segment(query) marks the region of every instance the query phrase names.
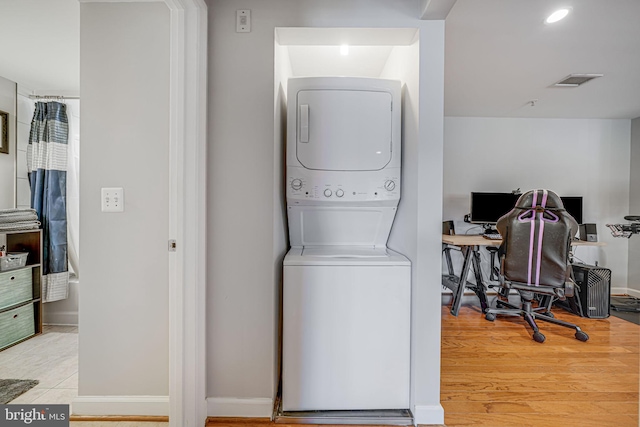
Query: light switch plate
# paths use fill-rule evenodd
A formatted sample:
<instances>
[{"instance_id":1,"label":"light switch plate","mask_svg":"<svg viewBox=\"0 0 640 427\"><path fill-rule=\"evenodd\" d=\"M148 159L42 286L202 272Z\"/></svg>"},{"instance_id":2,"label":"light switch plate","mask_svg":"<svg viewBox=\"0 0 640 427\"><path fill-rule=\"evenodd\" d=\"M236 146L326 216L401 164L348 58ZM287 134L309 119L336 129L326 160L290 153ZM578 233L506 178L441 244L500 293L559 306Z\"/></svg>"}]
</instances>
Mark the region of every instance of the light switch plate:
<instances>
[{"instance_id":1,"label":"light switch plate","mask_svg":"<svg viewBox=\"0 0 640 427\"><path fill-rule=\"evenodd\" d=\"M101 188L101 202L102 212L124 212L124 192L122 187L117 188Z\"/></svg>"},{"instance_id":2,"label":"light switch plate","mask_svg":"<svg viewBox=\"0 0 640 427\"><path fill-rule=\"evenodd\" d=\"M236 10L236 32L251 32L251 10Z\"/></svg>"}]
</instances>

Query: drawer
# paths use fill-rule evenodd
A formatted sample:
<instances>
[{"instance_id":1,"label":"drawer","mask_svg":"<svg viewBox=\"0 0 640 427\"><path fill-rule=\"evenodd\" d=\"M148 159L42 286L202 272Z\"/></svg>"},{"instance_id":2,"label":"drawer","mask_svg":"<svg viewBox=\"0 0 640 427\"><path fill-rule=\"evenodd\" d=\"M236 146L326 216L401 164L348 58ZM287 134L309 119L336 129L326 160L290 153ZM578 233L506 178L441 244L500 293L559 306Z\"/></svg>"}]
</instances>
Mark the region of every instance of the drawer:
<instances>
[{"instance_id":1,"label":"drawer","mask_svg":"<svg viewBox=\"0 0 640 427\"><path fill-rule=\"evenodd\" d=\"M0 313L0 349L8 346L16 342L35 334L34 305L30 303L10 310Z\"/></svg>"},{"instance_id":2,"label":"drawer","mask_svg":"<svg viewBox=\"0 0 640 427\"><path fill-rule=\"evenodd\" d=\"M32 278L32 270L31 268L0 273L0 309L23 302L31 300L33 297Z\"/></svg>"}]
</instances>

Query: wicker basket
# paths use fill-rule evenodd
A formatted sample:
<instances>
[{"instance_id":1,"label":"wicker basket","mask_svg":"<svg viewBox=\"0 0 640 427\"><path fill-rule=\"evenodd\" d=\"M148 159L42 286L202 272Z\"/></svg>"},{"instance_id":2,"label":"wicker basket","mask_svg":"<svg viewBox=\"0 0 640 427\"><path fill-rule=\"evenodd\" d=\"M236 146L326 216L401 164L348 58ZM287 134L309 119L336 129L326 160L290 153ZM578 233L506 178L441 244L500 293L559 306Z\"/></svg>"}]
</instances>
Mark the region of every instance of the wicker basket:
<instances>
[{"instance_id":1,"label":"wicker basket","mask_svg":"<svg viewBox=\"0 0 640 427\"><path fill-rule=\"evenodd\" d=\"M0 258L0 271L4 271L24 267L27 261L28 253L7 253L7 255Z\"/></svg>"},{"instance_id":2,"label":"wicker basket","mask_svg":"<svg viewBox=\"0 0 640 427\"><path fill-rule=\"evenodd\" d=\"M15 305L33 299L32 272L29 268L17 271L0 272L0 309Z\"/></svg>"},{"instance_id":3,"label":"wicker basket","mask_svg":"<svg viewBox=\"0 0 640 427\"><path fill-rule=\"evenodd\" d=\"M0 312L0 350L35 334L34 311L34 304L27 304L11 310Z\"/></svg>"}]
</instances>

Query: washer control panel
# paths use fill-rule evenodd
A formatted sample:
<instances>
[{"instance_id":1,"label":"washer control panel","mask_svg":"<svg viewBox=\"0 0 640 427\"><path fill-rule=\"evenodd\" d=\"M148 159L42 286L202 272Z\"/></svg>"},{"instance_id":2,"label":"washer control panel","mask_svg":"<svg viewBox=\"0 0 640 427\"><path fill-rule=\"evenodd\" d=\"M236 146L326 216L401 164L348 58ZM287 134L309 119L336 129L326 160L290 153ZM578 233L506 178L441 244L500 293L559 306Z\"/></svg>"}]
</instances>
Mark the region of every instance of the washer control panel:
<instances>
[{"instance_id":1,"label":"washer control panel","mask_svg":"<svg viewBox=\"0 0 640 427\"><path fill-rule=\"evenodd\" d=\"M287 198L299 200L329 200L338 202L398 200L400 196L400 182L399 169L392 168L381 171L364 172L359 174L330 171L312 171L299 168L289 168L287 182Z\"/></svg>"}]
</instances>

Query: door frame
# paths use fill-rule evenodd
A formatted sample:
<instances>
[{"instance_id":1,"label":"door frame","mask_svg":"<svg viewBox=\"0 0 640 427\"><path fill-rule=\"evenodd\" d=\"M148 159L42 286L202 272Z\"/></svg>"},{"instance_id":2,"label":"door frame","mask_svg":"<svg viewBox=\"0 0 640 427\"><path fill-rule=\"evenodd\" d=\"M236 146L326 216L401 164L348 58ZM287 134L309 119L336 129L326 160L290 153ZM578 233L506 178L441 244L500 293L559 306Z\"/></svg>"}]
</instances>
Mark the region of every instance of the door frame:
<instances>
[{"instance_id":1,"label":"door frame","mask_svg":"<svg viewBox=\"0 0 640 427\"><path fill-rule=\"evenodd\" d=\"M169 414L171 427L203 427L207 419L206 396L206 267L206 125L207 85L207 7L204 0L163 0L170 10L170 105L169 174L170 178L169 235L176 243L176 250L169 255Z\"/></svg>"},{"instance_id":2,"label":"door frame","mask_svg":"<svg viewBox=\"0 0 640 427\"><path fill-rule=\"evenodd\" d=\"M206 398L206 336L205 332L206 312L206 175L207 35L207 7L204 0L78 0L82 3L131 3L164 2L170 11L170 58L169 165L169 239L176 242L175 251L169 253L169 414L171 427L203 427L207 417Z\"/></svg>"}]
</instances>

